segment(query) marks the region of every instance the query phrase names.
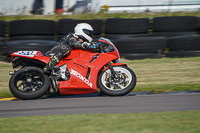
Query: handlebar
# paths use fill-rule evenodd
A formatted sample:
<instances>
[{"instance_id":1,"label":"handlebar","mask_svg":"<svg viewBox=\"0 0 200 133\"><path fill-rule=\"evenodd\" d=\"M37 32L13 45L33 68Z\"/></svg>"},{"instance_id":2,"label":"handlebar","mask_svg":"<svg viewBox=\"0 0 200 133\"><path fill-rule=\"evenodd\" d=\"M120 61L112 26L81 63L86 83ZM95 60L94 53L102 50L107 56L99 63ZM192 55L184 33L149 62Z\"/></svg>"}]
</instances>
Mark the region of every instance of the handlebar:
<instances>
[{"instance_id":1,"label":"handlebar","mask_svg":"<svg viewBox=\"0 0 200 133\"><path fill-rule=\"evenodd\" d=\"M99 48L100 46L98 45L102 43L99 42L95 45L90 46L90 48L95 49L95 48Z\"/></svg>"},{"instance_id":2,"label":"handlebar","mask_svg":"<svg viewBox=\"0 0 200 133\"><path fill-rule=\"evenodd\" d=\"M91 46L92 49L96 48L94 47L96 46Z\"/></svg>"},{"instance_id":3,"label":"handlebar","mask_svg":"<svg viewBox=\"0 0 200 133\"><path fill-rule=\"evenodd\" d=\"M98 53L104 53L104 50L101 44L103 43L99 42L94 45L91 45L90 48L95 50L97 52L98 50Z\"/></svg>"}]
</instances>

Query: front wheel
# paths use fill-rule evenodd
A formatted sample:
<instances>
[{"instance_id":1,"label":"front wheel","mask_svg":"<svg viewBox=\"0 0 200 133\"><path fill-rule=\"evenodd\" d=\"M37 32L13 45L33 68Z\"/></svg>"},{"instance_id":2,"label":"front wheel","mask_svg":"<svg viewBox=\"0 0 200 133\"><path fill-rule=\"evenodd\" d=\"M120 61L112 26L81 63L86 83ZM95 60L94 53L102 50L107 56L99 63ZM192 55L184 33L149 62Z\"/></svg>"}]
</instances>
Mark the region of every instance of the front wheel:
<instances>
[{"instance_id":1,"label":"front wheel","mask_svg":"<svg viewBox=\"0 0 200 133\"><path fill-rule=\"evenodd\" d=\"M98 77L98 86L101 91L107 95L112 96L122 96L126 94L127 94L133 90L136 84L136 76L134 72L129 68L125 66L114 66L113 68L116 74L117 74L117 78L114 78L111 73L110 69L105 69L107 70L102 71Z\"/></svg>"},{"instance_id":2,"label":"front wheel","mask_svg":"<svg viewBox=\"0 0 200 133\"><path fill-rule=\"evenodd\" d=\"M9 87L12 94L16 97L20 99L28 100L31 99L36 99L42 96L48 91L50 84L50 80L48 76L44 74L42 69L37 67L24 67L13 74L9 82Z\"/></svg>"}]
</instances>

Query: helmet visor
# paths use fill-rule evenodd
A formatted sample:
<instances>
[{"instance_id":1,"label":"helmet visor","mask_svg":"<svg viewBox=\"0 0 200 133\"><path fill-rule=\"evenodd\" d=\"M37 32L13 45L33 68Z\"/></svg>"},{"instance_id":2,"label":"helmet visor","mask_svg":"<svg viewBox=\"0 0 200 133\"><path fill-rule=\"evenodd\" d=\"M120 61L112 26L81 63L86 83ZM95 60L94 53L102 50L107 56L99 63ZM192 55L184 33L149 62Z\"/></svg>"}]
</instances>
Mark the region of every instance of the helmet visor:
<instances>
[{"instance_id":1,"label":"helmet visor","mask_svg":"<svg viewBox=\"0 0 200 133\"><path fill-rule=\"evenodd\" d=\"M92 38L93 38L93 31L92 30L84 29L83 28L83 32Z\"/></svg>"}]
</instances>

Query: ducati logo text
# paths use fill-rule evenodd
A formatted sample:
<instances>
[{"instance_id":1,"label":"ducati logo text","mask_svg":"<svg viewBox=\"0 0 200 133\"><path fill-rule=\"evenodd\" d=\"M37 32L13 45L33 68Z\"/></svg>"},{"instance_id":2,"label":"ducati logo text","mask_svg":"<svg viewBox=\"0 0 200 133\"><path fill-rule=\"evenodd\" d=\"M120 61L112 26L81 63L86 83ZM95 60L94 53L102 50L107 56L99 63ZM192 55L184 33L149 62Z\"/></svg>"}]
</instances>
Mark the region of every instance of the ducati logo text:
<instances>
[{"instance_id":1,"label":"ducati logo text","mask_svg":"<svg viewBox=\"0 0 200 133\"><path fill-rule=\"evenodd\" d=\"M87 79L79 73L76 71L72 69L71 68L71 73L69 73L77 77L83 81L92 88L92 83Z\"/></svg>"}]
</instances>

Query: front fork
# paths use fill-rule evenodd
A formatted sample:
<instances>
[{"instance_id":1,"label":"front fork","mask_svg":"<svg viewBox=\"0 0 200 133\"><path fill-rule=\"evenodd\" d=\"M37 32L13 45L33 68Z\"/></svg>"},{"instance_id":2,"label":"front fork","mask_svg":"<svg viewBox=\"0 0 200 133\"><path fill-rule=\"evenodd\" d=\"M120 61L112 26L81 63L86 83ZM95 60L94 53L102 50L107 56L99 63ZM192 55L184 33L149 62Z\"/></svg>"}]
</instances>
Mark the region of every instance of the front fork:
<instances>
[{"instance_id":1,"label":"front fork","mask_svg":"<svg viewBox=\"0 0 200 133\"><path fill-rule=\"evenodd\" d=\"M107 64L109 68L111 71L111 77L115 77L113 78L116 79L118 78L118 76L114 70L113 67L110 62Z\"/></svg>"}]
</instances>

